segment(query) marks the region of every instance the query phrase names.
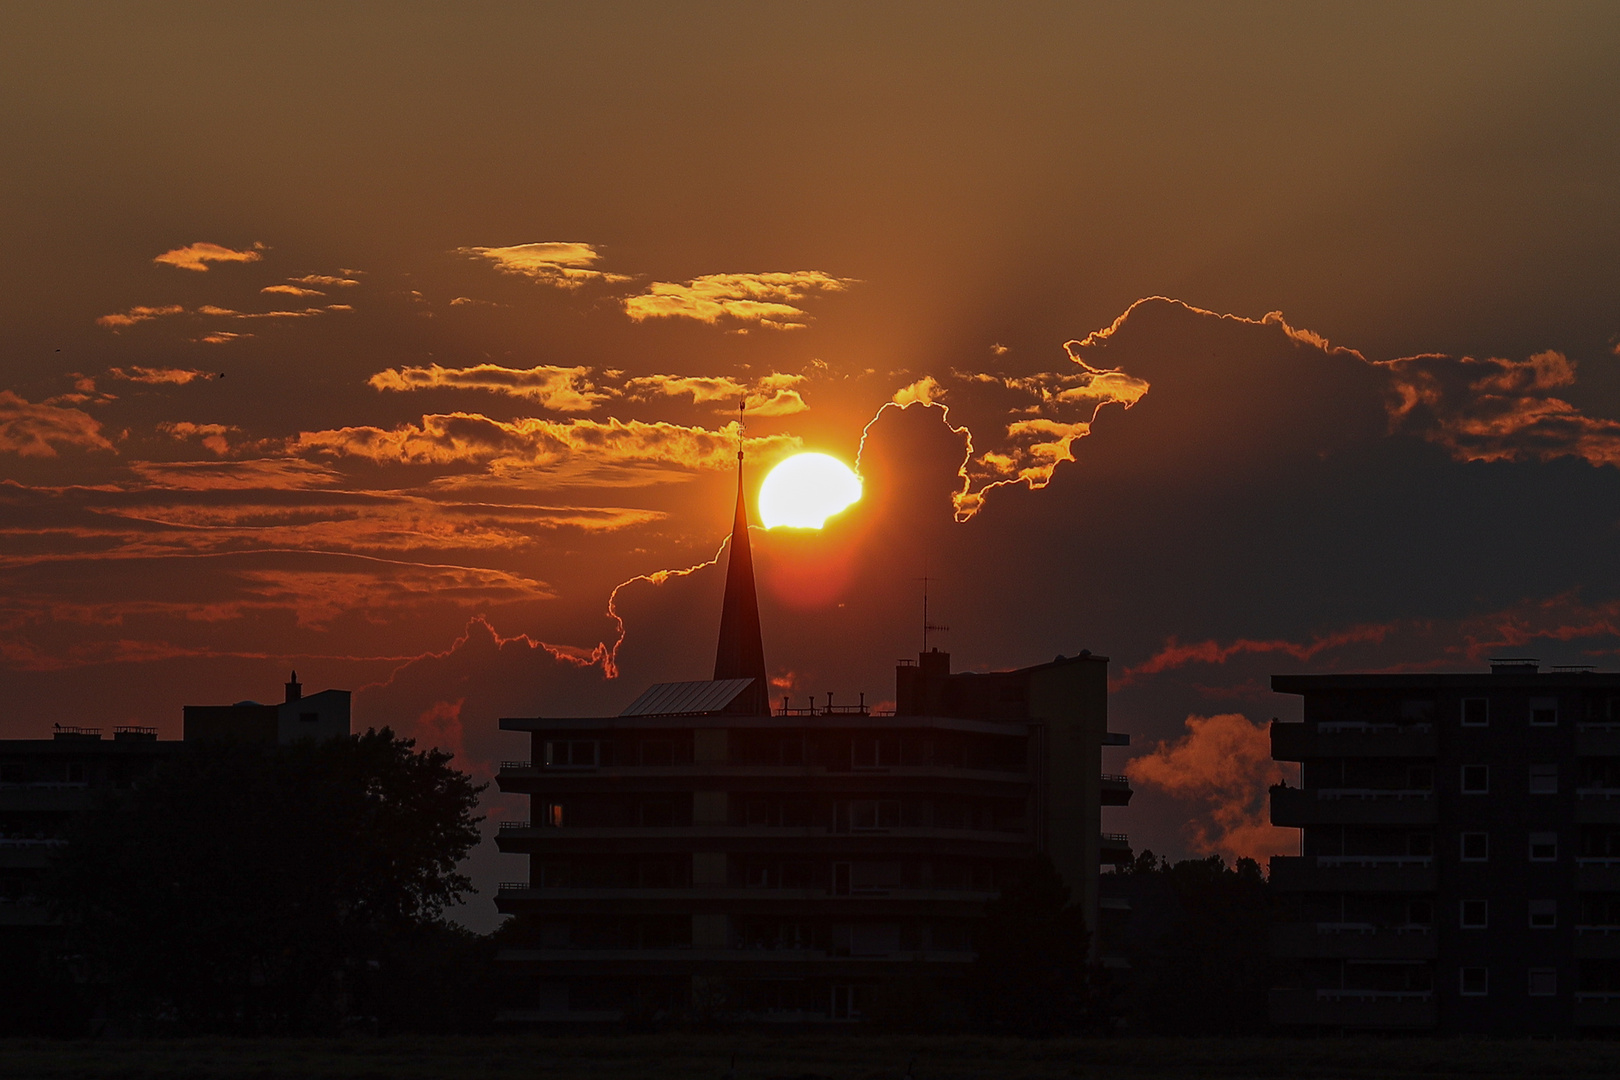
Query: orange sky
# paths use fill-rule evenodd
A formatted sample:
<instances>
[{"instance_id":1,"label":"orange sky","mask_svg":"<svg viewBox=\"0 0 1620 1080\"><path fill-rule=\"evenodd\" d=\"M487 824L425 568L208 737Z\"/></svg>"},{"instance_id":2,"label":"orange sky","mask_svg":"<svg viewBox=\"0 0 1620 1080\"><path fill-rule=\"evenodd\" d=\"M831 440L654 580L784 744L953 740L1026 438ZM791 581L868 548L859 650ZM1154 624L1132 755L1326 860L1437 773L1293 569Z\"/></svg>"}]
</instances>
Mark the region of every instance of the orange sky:
<instances>
[{"instance_id":1,"label":"orange sky","mask_svg":"<svg viewBox=\"0 0 1620 1080\"><path fill-rule=\"evenodd\" d=\"M1134 733L1141 793L1109 822L1160 853L1265 853L1245 795L1270 777L1243 727L1296 707L1265 687L1273 671L1479 667L1494 650L1611 667L1620 644L1620 365L1619 14L1611 5L1424 6L738 5L288 5L229 9L56 5L0 11L0 580L0 735L37 737L53 723L149 723L177 736L181 704L272 698L293 665L308 686L355 688L357 717L451 747L478 773L523 749L493 728L498 715L618 710L650 680L701 677L709 667L721 579L709 566L729 528L736 399L746 397L751 471L803 446L860 462L868 497L819 536L756 535L767 657L781 693L892 696L892 661L918 648L922 573L959 667L1015 666L1086 648L1114 657L1114 728ZM1250 763L1242 776L1198 770L1214 754Z\"/></svg>"}]
</instances>

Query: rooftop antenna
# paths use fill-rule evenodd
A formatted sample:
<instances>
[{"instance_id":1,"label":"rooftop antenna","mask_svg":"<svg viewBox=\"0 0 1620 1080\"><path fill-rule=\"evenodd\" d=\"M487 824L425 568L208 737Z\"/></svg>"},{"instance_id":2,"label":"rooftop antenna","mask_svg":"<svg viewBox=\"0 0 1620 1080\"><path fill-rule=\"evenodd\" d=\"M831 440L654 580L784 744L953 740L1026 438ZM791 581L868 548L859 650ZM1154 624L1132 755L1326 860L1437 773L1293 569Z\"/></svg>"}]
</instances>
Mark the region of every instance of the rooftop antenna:
<instances>
[{"instance_id":1,"label":"rooftop antenna","mask_svg":"<svg viewBox=\"0 0 1620 1080\"><path fill-rule=\"evenodd\" d=\"M928 586L931 579L927 574L925 566L925 574L920 579L923 585L922 608L923 621L922 628L922 651L925 653L929 651L929 633L936 631L949 631L949 626L930 624L928 612Z\"/></svg>"}]
</instances>

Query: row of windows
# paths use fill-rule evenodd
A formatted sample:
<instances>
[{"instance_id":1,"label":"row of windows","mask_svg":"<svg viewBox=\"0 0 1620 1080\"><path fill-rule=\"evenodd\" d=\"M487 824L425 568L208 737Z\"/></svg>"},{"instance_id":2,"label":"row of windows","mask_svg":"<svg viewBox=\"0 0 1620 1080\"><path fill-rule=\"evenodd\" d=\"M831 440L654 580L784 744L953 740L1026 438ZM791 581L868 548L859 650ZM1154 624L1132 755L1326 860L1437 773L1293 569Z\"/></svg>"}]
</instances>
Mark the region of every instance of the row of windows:
<instances>
[{"instance_id":1,"label":"row of windows","mask_svg":"<svg viewBox=\"0 0 1620 1080\"><path fill-rule=\"evenodd\" d=\"M1460 860L1467 862L1484 862L1490 859L1490 834L1481 830L1460 833ZM1554 832L1530 832L1528 839L1528 860L1534 862L1556 862L1558 858L1558 835Z\"/></svg>"},{"instance_id":2,"label":"row of windows","mask_svg":"<svg viewBox=\"0 0 1620 1080\"><path fill-rule=\"evenodd\" d=\"M1463 996L1483 997L1489 994L1489 968L1480 966L1461 968L1459 972L1459 993ZM1532 968L1527 971L1527 996L1538 997L1553 997L1557 995L1557 970L1552 968Z\"/></svg>"}]
</instances>

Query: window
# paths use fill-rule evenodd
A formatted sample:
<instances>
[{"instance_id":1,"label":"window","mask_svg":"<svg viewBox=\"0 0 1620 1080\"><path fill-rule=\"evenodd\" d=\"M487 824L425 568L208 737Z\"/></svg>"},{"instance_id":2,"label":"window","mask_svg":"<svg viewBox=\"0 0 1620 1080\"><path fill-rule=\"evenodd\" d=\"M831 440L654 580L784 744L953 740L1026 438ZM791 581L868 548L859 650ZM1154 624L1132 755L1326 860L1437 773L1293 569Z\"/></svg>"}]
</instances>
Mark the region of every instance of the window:
<instances>
[{"instance_id":1,"label":"window","mask_svg":"<svg viewBox=\"0 0 1620 1080\"><path fill-rule=\"evenodd\" d=\"M1489 765L1463 765L1461 771L1461 789L1463 793L1474 794L1484 794L1489 792Z\"/></svg>"},{"instance_id":2,"label":"window","mask_svg":"<svg viewBox=\"0 0 1620 1080\"><path fill-rule=\"evenodd\" d=\"M1488 925L1488 901L1483 899L1461 900L1460 911L1460 926L1465 929L1485 929Z\"/></svg>"},{"instance_id":3,"label":"window","mask_svg":"<svg viewBox=\"0 0 1620 1080\"><path fill-rule=\"evenodd\" d=\"M1530 723L1534 726L1555 726L1558 722L1558 704L1556 698L1531 698L1530 703Z\"/></svg>"},{"instance_id":4,"label":"window","mask_svg":"<svg viewBox=\"0 0 1620 1080\"><path fill-rule=\"evenodd\" d=\"M1461 836L1461 861L1480 862L1487 861L1489 857L1489 834L1485 832L1463 832Z\"/></svg>"},{"instance_id":5,"label":"window","mask_svg":"<svg viewBox=\"0 0 1620 1080\"><path fill-rule=\"evenodd\" d=\"M1529 905L1529 926L1534 929L1554 929L1557 925L1557 900L1530 900Z\"/></svg>"},{"instance_id":6,"label":"window","mask_svg":"<svg viewBox=\"0 0 1620 1080\"><path fill-rule=\"evenodd\" d=\"M543 824L552 827L561 827L563 823L563 805L555 803L546 806Z\"/></svg>"},{"instance_id":7,"label":"window","mask_svg":"<svg viewBox=\"0 0 1620 1080\"><path fill-rule=\"evenodd\" d=\"M1461 723L1465 726L1486 726L1489 722L1488 698L1465 698L1462 702L1462 708Z\"/></svg>"},{"instance_id":8,"label":"window","mask_svg":"<svg viewBox=\"0 0 1620 1080\"><path fill-rule=\"evenodd\" d=\"M1558 766L1554 764L1531 764L1529 768L1529 793L1534 794L1557 794L1558 788Z\"/></svg>"},{"instance_id":9,"label":"window","mask_svg":"<svg viewBox=\"0 0 1620 1080\"><path fill-rule=\"evenodd\" d=\"M1529 861L1546 862L1553 862L1557 860L1557 833L1531 833L1529 840Z\"/></svg>"},{"instance_id":10,"label":"window","mask_svg":"<svg viewBox=\"0 0 1620 1080\"><path fill-rule=\"evenodd\" d=\"M1488 969L1484 967L1465 967L1460 969L1460 985L1459 989L1462 996L1486 996L1488 992Z\"/></svg>"},{"instance_id":11,"label":"window","mask_svg":"<svg viewBox=\"0 0 1620 1080\"><path fill-rule=\"evenodd\" d=\"M1557 995L1557 974L1556 969L1548 968L1531 968L1528 973L1528 995L1535 997L1552 997Z\"/></svg>"}]
</instances>

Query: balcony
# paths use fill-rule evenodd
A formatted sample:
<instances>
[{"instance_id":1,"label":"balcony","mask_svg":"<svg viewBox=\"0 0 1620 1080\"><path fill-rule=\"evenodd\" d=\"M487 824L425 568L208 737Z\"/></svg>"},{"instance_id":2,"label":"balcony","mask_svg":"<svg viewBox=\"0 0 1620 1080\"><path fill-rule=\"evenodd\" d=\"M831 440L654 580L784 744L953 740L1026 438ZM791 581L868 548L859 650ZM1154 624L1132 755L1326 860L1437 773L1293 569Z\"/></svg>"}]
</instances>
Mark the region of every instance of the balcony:
<instances>
[{"instance_id":1,"label":"balcony","mask_svg":"<svg viewBox=\"0 0 1620 1080\"><path fill-rule=\"evenodd\" d=\"M1329 1027L1383 1029L1420 1029L1433 1027L1436 1022L1436 1012L1431 992L1425 991L1382 991L1335 989L1272 989L1268 996L1268 1011L1273 1024Z\"/></svg>"},{"instance_id":2,"label":"balcony","mask_svg":"<svg viewBox=\"0 0 1620 1080\"><path fill-rule=\"evenodd\" d=\"M1584 787L1576 789L1578 799L1575 809L1575 821L1580 824L1620 824L1620 789L1601 787Z\"/></svg>"},{"instance_id":3,"label":"balcony","mask_svg":"<svg viewBox=\"0 0 1620 1080\"><path fill-rule=\"evenodd\" d=\"M1270 882L1280 892L1422 893L1435 891L1437 878L1432 858L1420 856L1351 855L1347 856L1274 856L1270 862Z\"/></svg>"},{"instance_id":4,"label":"balcony","mask_svg":"<svg viewBox=\"0 0 1620 1080\"><path fill-rule=\"evenodd\" d=\"M1115 774L1102 774L1100 779L1101 789L1101 805L1108 806L1123 806L1128 805L1133 793L1127 776Z\"/></svg>"},{"instance_id":5,"label":"balcony","mask_svg":"<svg viewBox=\"0 0 1620 1080\"><path fill-rule=\"evenodd\" d=\"M1102 833L1100 840L1100 862L1118 865L1131 861L1133 855L1127 834L1119 833Z\"/></svg>"},{"instance_id":6,"label":"balcony","mask_svg":"<svg viewBox=\"0 0 1620 1080\"><path fill-rule=\"evenodd\" d=\"M1576 858L1576 888L1581 891L1592 892L1620 892L1620 858L1590 857Z\"/></svg>"},{"instance_id":7,"label":"balcony","mask_svg":"<svg viewBox=\"0 0 1620 1080\"><path fill-rule=\"evenodd\" d=\"M804 827L696 825L629 827L525 827L525 822L508 822L497 833L497 846L506 853L577 850L607 852L771 851L790 850L803 853L874 853L886 851L947 851L967 854L1012 855L1033 843L1027 832L917 827L876 828L835 831L825 825Z\"/></svg>"},{"instance_id":8,"label":"balcony","mask_svg":"<svg viewBox=\"0 0 1620 1080\"><path fill-rule=\"evenodd\" d=\"M1578 924L1575 928L1576 936L1573 955L1581 959L1609 959L1620 958L1620 925L1586 924Z\"/></svg>"},{"instance_id":9,"label":"balcony","mask_svg":"<svg viewBox=\"0 0 1620 1080\"><path fill-rule=\"evenodd\" d=\"M1579 757L1620 757L1620 723L1579 723L1576 729L1576 752Z\"/></svg>"},{"instance_id":10,"label":"balcony","mask_svg":"<svg viewBox=\"0 0 1620 1080\"><path fill-rule=\"evenodd\" d=\"M743 888L715 886L668 888L533 888L529 882L500 882L495 902L504 911L544 909L549 912L667 914L672 912L721 911L735 915L773 915L788 917L806 905L814 905L818 913L843 916L878 915L899 919L912 915L975 917L996 894L985 890L931 888L854 888L838 893L823 885L811 888Z\"/></svg>"},{"instance_id":11,"label":"balcony","mask_svg":"<svg viewBox=\"0 0 1620 1080\"><path fill-rule=\"evenodd\" d=\"M1437 737L1431 724L1379 724L1351 722L1295 723L1274 722L1271 726L1272 755L1275 760L1301 761L1307 758L1388 757L1433 758L1437 753Z\"/></svg>"},{"instance_id":12,"label":"balcony","mask_svg":"<svg viewBox=\"0 0 1620 1080\"><path fill-rule=\"evenodd\" d=\"M831 786L842 792L909 790L955 792L1001 787L1006 795L1027 792L1034 779L1026 771L971 768L941 764L919 765L844 766L808 765L778 766L715 763L663 765L587 766L537 766L528 761L503 761L496 778L500 791L521 794L555 793L573 790L682 792L697 789L751 792L826 791ZM1128 802L1129 786L1122 788Z\"/></svg>"},{"instance_id":13,"label":"balcony","mask_svg":"<svg viewBox=\"0 0 1620 1080\"><path fill-rule=\"evenodd\" d=\"M1411 789L1357 789L1347 788L1299 789L1278 786L1271 789L1271 820L1274 825L1288 827L1315 825L1431 825L1437 821L1437 804L1430 791Z\"/></svg>"},{"instance_id":14,"label":"balcony","mask_svg":"<svg viewBox=\"0 0 1620 1080\"><path fill-rule=\"evenodd\" d=\"M1319 923L1290 923L1273 926L1271 934L1271 953L1277 957L1369 960L1395 960L1432 959L1437 956L1437 939L1429 925L1379 926L1369 923Z\"/></svg>"},{"instance_id":15,"label":"balcony","mask_svg":"<svg viewBox=\"0 0 1620 1080\"><path fill-rule=\"evenodd\" d=\"M1620 1027L1620 993L1598 992L1578 992L1574 995L1573 1022L1577 1028L1609 1028Z\"/></svg>"}]
</instances>

